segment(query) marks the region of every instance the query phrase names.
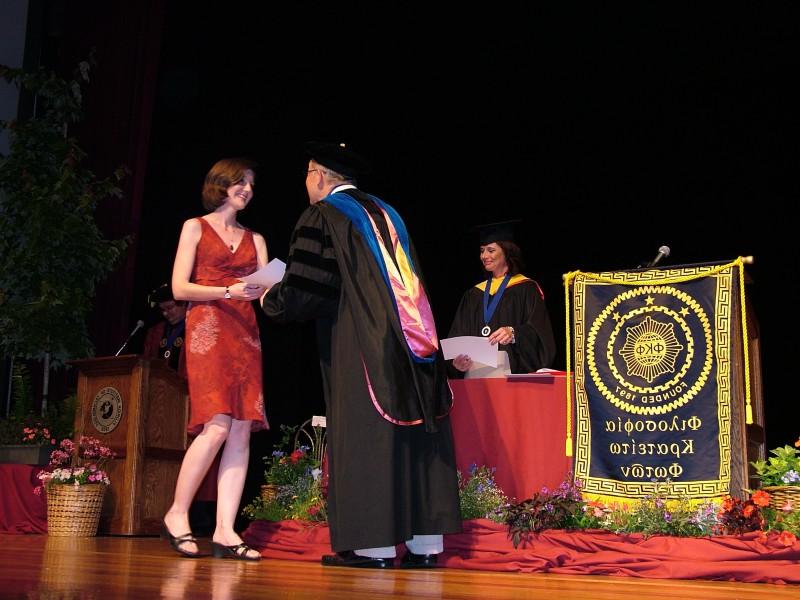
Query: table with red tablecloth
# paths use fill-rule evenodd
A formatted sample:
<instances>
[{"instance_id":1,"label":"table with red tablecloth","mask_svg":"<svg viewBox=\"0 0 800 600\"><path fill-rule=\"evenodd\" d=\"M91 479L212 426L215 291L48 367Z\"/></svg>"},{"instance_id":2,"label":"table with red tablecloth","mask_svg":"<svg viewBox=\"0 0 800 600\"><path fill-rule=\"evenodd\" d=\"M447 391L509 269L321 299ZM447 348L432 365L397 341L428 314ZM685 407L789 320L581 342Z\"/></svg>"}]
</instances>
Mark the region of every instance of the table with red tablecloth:
<instances>
[{"instance_id":1,"label":"table with red tablecloth","mask_svg":"<svg viewBox=\"0 0 800 600\"><path fill-rule=\"evenodd\" d=\"M454 396L454 405L451 415L458 469L466 476L472 464L496 468L495 479L507 496L523 500L544 486L552 489L564 481L572 466L572 458L565 456L566 418L566 376L561 373L547 375L515 376L507 378L450 380Z\"/></svg>"},{"instance_id":2,"label":"table with red tablecloth","mask_svg":"<svg viewBox=\"0 0 800 600\"><path fill-rule=\"evenodd\" d=\"M35 495L32 491L41 483L37 477L43 467L32 465L0 463L0 533L12 533L23 534L47 532L47 515L45 494Z\"/></svg>"}]
</instances>

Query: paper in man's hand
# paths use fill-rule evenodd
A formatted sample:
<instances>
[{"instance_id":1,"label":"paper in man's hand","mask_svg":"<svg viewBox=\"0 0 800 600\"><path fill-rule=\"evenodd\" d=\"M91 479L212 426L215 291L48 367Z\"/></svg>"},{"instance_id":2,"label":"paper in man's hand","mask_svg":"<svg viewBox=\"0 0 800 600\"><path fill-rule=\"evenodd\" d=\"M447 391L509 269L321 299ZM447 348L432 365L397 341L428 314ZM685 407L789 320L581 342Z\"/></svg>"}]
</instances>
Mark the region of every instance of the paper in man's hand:
<instances>
[{"instance_id":1,"label":"paper in man's hand","mask_svg":"<svg viewBox=\"0 0 800 600\"><path fill-rule=\"evenodd\" d=\"M285 271L286 266L284 262L279 259L272 259L266 266L251 274L240 278L242 282L257 284L263 287L268 288L281 281Z\"/></svg>"}]
</instances>

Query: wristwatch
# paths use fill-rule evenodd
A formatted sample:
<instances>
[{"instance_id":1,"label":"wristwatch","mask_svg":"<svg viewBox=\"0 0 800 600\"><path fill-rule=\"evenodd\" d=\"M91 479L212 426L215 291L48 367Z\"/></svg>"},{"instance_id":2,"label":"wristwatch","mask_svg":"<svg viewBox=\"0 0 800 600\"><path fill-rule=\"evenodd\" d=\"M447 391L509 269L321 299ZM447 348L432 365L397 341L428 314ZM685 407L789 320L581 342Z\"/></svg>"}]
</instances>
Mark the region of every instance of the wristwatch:
<instances>
[{"instance_id":1,"label":"wristwatch","mask_svg":"<svg viewBox=\"0 0 800 600\"><path fill-rule=\"evenodd\" d=\"M229 286L227 286L225 287L225 291L224 298L227 299L231 299L232 297L230 291Z\"/></svg>"},{"instance_id":2,"label":"wristwatch","mask_svg":"<svg viewBox=\"0 0 800 600\"><path fill-rule=\"evenodd\" d=\"M515 331L513 327L511 326L507 326L507 327L510 331L511 335L511 339L510 344L515 344Z\"/></svg>"}]
</instances>

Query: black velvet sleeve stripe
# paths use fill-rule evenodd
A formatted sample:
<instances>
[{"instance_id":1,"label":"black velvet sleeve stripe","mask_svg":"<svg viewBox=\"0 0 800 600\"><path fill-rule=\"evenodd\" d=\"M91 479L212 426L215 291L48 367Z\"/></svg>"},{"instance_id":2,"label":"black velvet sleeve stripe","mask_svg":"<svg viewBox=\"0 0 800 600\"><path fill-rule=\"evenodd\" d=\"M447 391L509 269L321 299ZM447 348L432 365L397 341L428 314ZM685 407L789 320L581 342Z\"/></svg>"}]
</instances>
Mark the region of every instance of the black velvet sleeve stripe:
<instances>
[{"instance_id":1,"label":"black velvet sleeve stripe","mask_svg":"<svg viewBox=\"0 0 800 600\"><path fill-rule=\"evenodd\" d=\"M285 280L285 285L318 296L326 298L338 299L339 295L339 289L299 275L293 274L289 274Z\"/></svg>"},{"instance_id":2,"label":"black velvet sleeve stripe","mask_svg":"<svg viewBox=\"0 0 800 600\"><path fill-rule=\"evenodd\" d=\"M313 267L323 270L333 275L339 276L338 264L335 258L328 258L299 248L295 248L292 253L292 261L295 263Z\"/></svg>"},{"instance_id":3,"label":"black velvet sleeve stripe","mask_svg":"<svg viewBox=\"0 0 800 600\"><path fill-rule=\"evenodd\" d=\"M298 226L295 231L292 240L292 244L299 238L304 238L316 242L322 246L325 237L321 229L315 227L303 226Z\"/></svg>"},{"instance_id":4,"label":"black velvet sleeve stripe","mask_svg":"<svg viewBox=\"0 0 800 600\"><path fill-rule=\"evenodd\" d=\"M328 248L333 247L332 239L329 234L324 234L321 230L311 227L302 226L294 230L290 243L290 244L294 244L298 238L304 238L318 243L322 243L323 247Z\"/></svg>"}]
</instances>

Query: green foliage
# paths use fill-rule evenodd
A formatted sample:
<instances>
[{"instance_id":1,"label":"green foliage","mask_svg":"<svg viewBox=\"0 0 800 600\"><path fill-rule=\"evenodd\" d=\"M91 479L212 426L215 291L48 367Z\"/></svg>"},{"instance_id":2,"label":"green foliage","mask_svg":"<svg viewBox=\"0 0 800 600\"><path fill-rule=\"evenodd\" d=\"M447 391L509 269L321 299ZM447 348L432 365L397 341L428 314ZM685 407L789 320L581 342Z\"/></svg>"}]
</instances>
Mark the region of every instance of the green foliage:
<instances>
[{"instance_id":1,"label":"green foliage","mask_svg":"<svg viewBox=\"0 0 800 600\"><path fill-rule=\"evenodd\" d=\"M769 507L762 507L761 512L765 521L764 530L779 532L787 531L793 534L797 537L800 537L800 511L796 510L779 510Z\"/></svg>"},{"instance_id":2,"label":"green foliage","mask_svg":"<svg viewBox=\"0 0 800 600\"><path fill-rule=\"evenodd\" d=\"M508 498L497 485L494 479L494 468L490 469L484 465L479 467L473 463L470 467L470 476L465 480L460 471L457 473L458 481L461 519L470 519L484 518L499 522L503 522L502 510L508 505Z\"/></svg>"},{"instance_id":3,"label":"green foliage","mask_svg":"<svg viewBox=\"0 0 800 600\"><path fill-rule=\"evenodd\" d=\"M325 493L326 482L322 475L321 465L307 446L298 446L288 453L286 449L291 448L297 428L281 424L282 438L271 455L263 458L268 467L264 474L265 480L274 493L269 495L263 494L255 499L243 509L243 515L252 520L266 520L275 521L289 519L322 522L327 520Z\"/></svg>"},{"instance_id":4,"label":"green foliage","mask_svg":"<svg viewBox=\"0 0 800 600\"><path fill-rule=\"evenodd\" d=\"M718 523L718 503L707 501L698 504L692 502L687 496L681 496L677 499L673 499L675 494L671 492L671 481L657 482L655 492L634 503L629 507L611 509L602 523L603 527L619 533L642 533L646 536L658 534L687 537L694 537L710 535L716 530Z\"/></svg>"},{"instance_id":5,"label":"green foliage","mask_svg":"<svg viewBox=\"0 0 800 600\"><path fill-rule=\"evenodd\" d=\"M45 415L38 415L34 409L31 375L26 365L20 361L15 361L11 375L12 401L11 410L7 419L0 419L0 443L9 445L50 443L51 438L71 438L77 399L74 393L69 395L61 402L50 402ZM25 428L35 432L32 438L29 432L25 432Z\"/></svg>"},{"instance_id":6,"label":"green foliage","mask_svg":"<svg viewBox=\"0 0 800 600\"><path fill-rule=\"evenodd\" d=\"M278 485L288 485L295 482L313 469L320 466L309 451L308 446L300 446L287 455L285 449L289 448L297 428L284 425L281 425L282 437L271 456L263 458L268 467L264 475L267 484Z\"/></svg>"},{"instance_id":7,"label":"green foliage","mask_svg":"<svg viewBox=\"0 0 800 600\"><path fill-rule=\"evenodd\" d=\"M11 415L20 420L29 415L34 414L33 403L33 396L31 376L26 365L19 361L15 361L11 373L11 388L12 406Z\"/></svg>"},{"instance_id":8,"label":"green foliage","mask_svg":"<svg viewBox=\"0 0 800 600\"><path fill-rule=\"evenodd\" d=\"M31 411L18 414L14 412L5 419L0 419L0 445L39 444L52 439L71 438L73 434L73 428L76 403L76 396L73 394L68 396L60 403L53 403L48 406L47 414L43 416L38 415ZM35 431L34 438L26 440L26 428Z\"/></svg>"},{"instance_id":9,"label":"green foliage","mask_svg":"<svg viewBox=\"0 0 800 600\"><path fill-rule=\"evenodd\" d=\"M81 120L82 84L88 81L89 62L81 62L72 80L67 81L44 69L28 72L0 65L0 77L36 96L37 116L25 121L0 121L0 128L10 131L10 154L0 157L0 355L39 359L49 352L54 367L67 360L91 355L93 348L88 336L86 321L97 284L115 265L127 245L127 240L106 240L96 225L94 215L97 203L109 197L119 197L122 191L116 186L124 175L122 167L109 177L101 180L81 164L86 157L75 138L68 135L70 125Z\"/></svg>"},{"instance_id":10,"label":"green foliage","mask_svg":"<svg viewBox=\"0 0 800 600\"><path fill-rule=\"evenodd\" d=\"M529 541L531 534L548 529L602 529L618 533L641 533L647 536L657 534L692 537L710 535L721 530L719 526L719 504L711 501L704 502L697 505L685 497L667 500L675 495L670 490L671 482L655 482L655 489L653 494L631 504L607 505L599 501L588 501L582 498L581 481L569 478L554 491L544 489L528 500L508 507L504 513L505 521L509 527L509 534L515 547L522 542Z\"/></svg>"},{"instance_id":11,"label":"green foliage","mask_svg":"<svg viewBox=\"0 0 800 600\"><path fill-rule=\"evenodd\" d=\"M759 460L751 463L756 471L756 475L761 481L763 486L771 486L800 485L800 451L791 446L787 445L786 446L777 448L770 451L773 456L768 457L768 461L763 461Z\"/></svg>"}]
</instances>

